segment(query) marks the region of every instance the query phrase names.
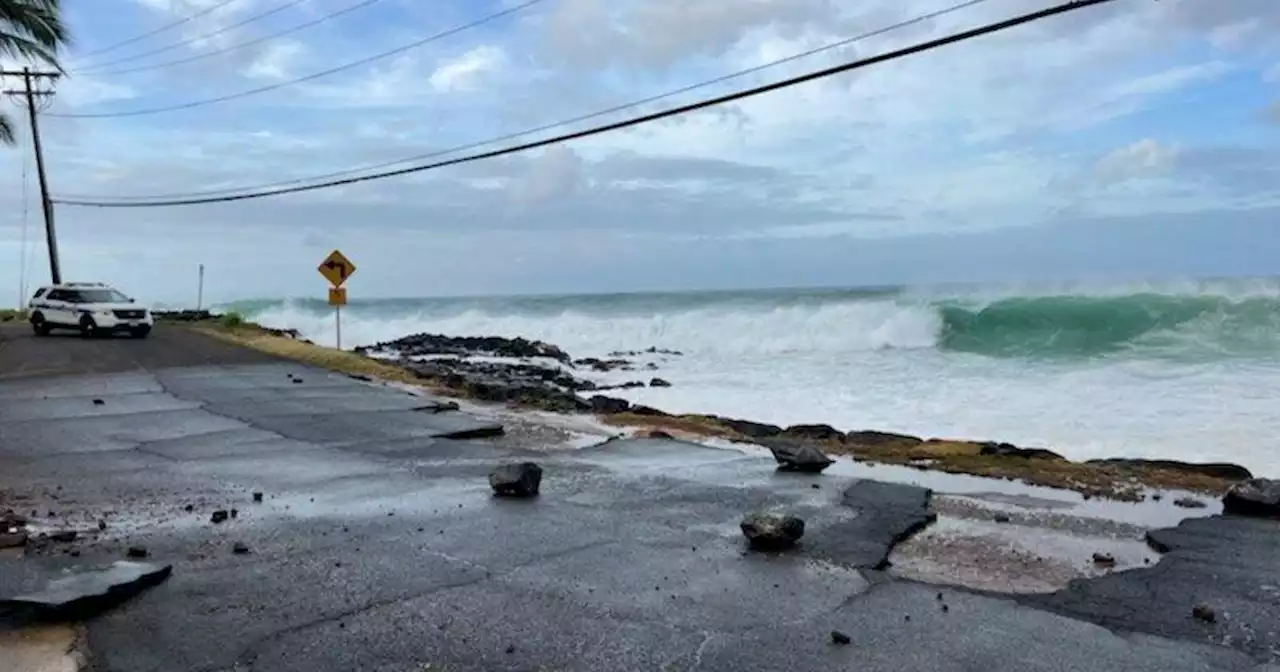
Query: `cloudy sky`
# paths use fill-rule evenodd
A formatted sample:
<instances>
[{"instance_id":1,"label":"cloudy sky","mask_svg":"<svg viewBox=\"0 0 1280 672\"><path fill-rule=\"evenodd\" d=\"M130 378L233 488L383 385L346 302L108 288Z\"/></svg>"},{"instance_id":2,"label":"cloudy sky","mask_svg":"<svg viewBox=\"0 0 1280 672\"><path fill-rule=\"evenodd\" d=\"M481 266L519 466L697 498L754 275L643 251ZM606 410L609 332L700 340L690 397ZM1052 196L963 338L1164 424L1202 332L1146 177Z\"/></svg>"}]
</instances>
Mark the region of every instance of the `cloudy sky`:
<instances>
[{"instance_id":1,"label":"cloudy sky","mask_svg":"<svg viewBox=\"0 0 1280 672\"><path fill-rule=\"evenodd\" d=\"M1041 277L1266 274L1280 272L1280 16L1273 0L1121 0L922 55L690 115L530 153L347 187L238 203L172 208L104 209L58 206L57 221L65 277L111 281L154 301L194 300L197 263L208 266L207 297L323 296L316 263L336 246L358 263L352 297L1009 280ZM518 5L513 0L124 0L68 3L76 43L66 56L67 77L41 121L53 194L63 197L163 196L280 182L427 154L573 118L749 68L945 8L952 0L542 0L473 28L451 30ZM1046 6L1052 0L988 0L960 11L715 85L556 130L573 130L779 78ZM34 172L26 144L0 151L0 305L18 301L25 221L29 286L48 278ZM232 100L164 112L130 114L226 96ZM453 33L380 60L371 57L449 31ZM117 48L103 49L194 15L180 24Z\"/></svg>"}]
</instances>

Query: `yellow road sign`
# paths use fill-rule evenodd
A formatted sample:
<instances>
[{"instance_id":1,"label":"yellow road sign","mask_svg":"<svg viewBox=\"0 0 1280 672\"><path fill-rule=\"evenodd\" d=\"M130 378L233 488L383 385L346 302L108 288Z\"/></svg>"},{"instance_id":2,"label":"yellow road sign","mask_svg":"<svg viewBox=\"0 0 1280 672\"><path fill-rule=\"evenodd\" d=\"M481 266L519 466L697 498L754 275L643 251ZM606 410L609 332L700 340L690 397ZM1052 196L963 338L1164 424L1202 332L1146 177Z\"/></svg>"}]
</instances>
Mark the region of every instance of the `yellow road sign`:
<instances>
[{"instance_id":1,"label":"yellow road sign","mask_svg":"<svg viewBox=\"0 0 1280 672\"><path fill-rule=\"evenodd\" d=\"M343 306L347 304L347 292L345 288L339 287L331 287L328 291L328 305L333 306Z\"/></svg>"},{"instance_id":2,"label":"yellow road sign","mask_svg":"<svg viewBox=\"0 0 1280 672\"><path fill-rule=\"evenodd\" d=\"M356 270L356 266L339 251L334 249L318 267L319 272L335 287L340 287Z\"/></svg>"}]
</instances>

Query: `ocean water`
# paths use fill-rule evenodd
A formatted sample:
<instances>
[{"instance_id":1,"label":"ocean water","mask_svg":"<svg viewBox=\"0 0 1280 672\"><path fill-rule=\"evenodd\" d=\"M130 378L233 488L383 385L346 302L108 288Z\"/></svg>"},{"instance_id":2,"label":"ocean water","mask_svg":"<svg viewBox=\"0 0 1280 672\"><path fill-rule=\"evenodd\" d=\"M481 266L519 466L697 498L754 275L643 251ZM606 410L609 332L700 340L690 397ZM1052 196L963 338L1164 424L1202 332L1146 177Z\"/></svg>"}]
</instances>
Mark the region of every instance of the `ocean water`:
<instances>
[{"instance_id":1,"label":"ocean water","mask_svg":"<svg viewBox=\"0 0 1280 672\"><path fill-rule=\"evenodd\" d=\"M714 413L780 424L822 422L844 429L875 429L927 436L985 439L1048 447L1075 459L1121 456L1238 462L1263 475L1280 476L1280 279L1142 283L877 288L353 301L343 312L343 347L372 344L419 332L536 338L559 345L576 358L655 347L682 351L684 356L649 356L672 386L612 393L669 411ZM334 342L333 310L317 300L262 300L225 305L269 326L297 328L317 342ZM596 380L620 382L644 376L642 371L590 375Z\"/></svg>"}]
</instances>

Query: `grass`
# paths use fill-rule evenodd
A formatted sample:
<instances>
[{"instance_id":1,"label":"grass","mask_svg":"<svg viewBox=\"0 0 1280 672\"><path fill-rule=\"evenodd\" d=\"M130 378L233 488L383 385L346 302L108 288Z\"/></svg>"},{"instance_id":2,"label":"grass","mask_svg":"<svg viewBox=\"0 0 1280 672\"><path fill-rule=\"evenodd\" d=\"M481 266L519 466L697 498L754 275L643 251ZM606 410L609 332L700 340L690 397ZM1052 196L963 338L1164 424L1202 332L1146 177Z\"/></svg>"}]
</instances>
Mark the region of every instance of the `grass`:
<instances>
[{"instance_id":1,"label":"grass","mask_svg":"<svg viewBox=\"0 0 1280 672\"><path fill-rule=\"evenodd\" d=\"M1142 499L1143 488L1184 490L1219 496L1236 482L1199 473L1155 468L1089 464L1057 459L981 455L982 443L963 440L915 439L903 437L860 443L840 439L817 443L828 454L849 455L861 461L908 466L919 469L1021 481L1028 484L1073 490L1091 496L1133 501ZM425 386L438 393L459 397L459 391L422 377L402 367L355 353L313 344L246 321L242 316L232 313L203 322L175 323L174 327L187 328L227 342L316 367L353 375ZM607 424L642 431L661 431L692 439L712 437L747 443L754 442L716 417L693 414L662 416L623 413L598 417Z\"/></svg>"},{"instance_id":2,"label":"grass","mask_svg":"<svg viewBox=\"0 0 1280 672\"><path fill-rule=\"evenodd\" d=\"M18 322L26 320L26 311L18 309L0 309L0 323L9 322Z\"/></svg>"}]
</instances>

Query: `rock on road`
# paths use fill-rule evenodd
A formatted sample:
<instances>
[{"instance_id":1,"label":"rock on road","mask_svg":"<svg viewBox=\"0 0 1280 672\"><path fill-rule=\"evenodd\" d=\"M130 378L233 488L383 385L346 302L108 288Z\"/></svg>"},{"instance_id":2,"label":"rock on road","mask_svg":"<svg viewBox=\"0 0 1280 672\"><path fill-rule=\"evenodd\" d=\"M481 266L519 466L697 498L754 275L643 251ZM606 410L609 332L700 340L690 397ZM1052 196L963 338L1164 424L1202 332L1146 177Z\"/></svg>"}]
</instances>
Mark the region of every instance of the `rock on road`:
<instances>
[{"instance_id":1,"label":"rock on road","mask_svg":"<svg viewBox=\"0 0 1280 672\"><path fill-rule=\"evenodd\" d=\"M1278 584L1274 530L1257 521L1234 533L1230 522L1202 534L1189 526L1155 568L1118 574L1059 594L1031 599L958 590L897 579L877 569L898 537L927 521L928 491L823 474L821 489L811 489L812 476L777 473L772 460L663 439L616 440L576 452L538 453L465 438L493 432L492 424L436 405L437 400L278 360L162 324L147 341L33 338L24 330L0 327L0 510L18 501L44 524L79 530L74 557L49 550L0 559L0 590L6 594L70 565L123 559L129 547L146 547L150 560L174 565L168 581L85 623L85 653L100 672L390 670L724 671L919 670L1258 670L1276 648L1280 605L1256 586ZM738 528L743 513L776 506L804 517L807 531L798 548L782 554L748 553ZM539 498L494 498L486 477L496 465L534 460L545 469ZM1239 543L1228 579L1214 584L1204 543ZM1220 604L1220 623L1190 622L1188 585ZM216 526L209 519L215 510L236 511ZM849 635L848 645L831 644L834 630ZM1241 625L1248 625L1253 640L1241 644ZM1143 604L1158 594L1158 610Z\"/></svg>"}]
</instances>

